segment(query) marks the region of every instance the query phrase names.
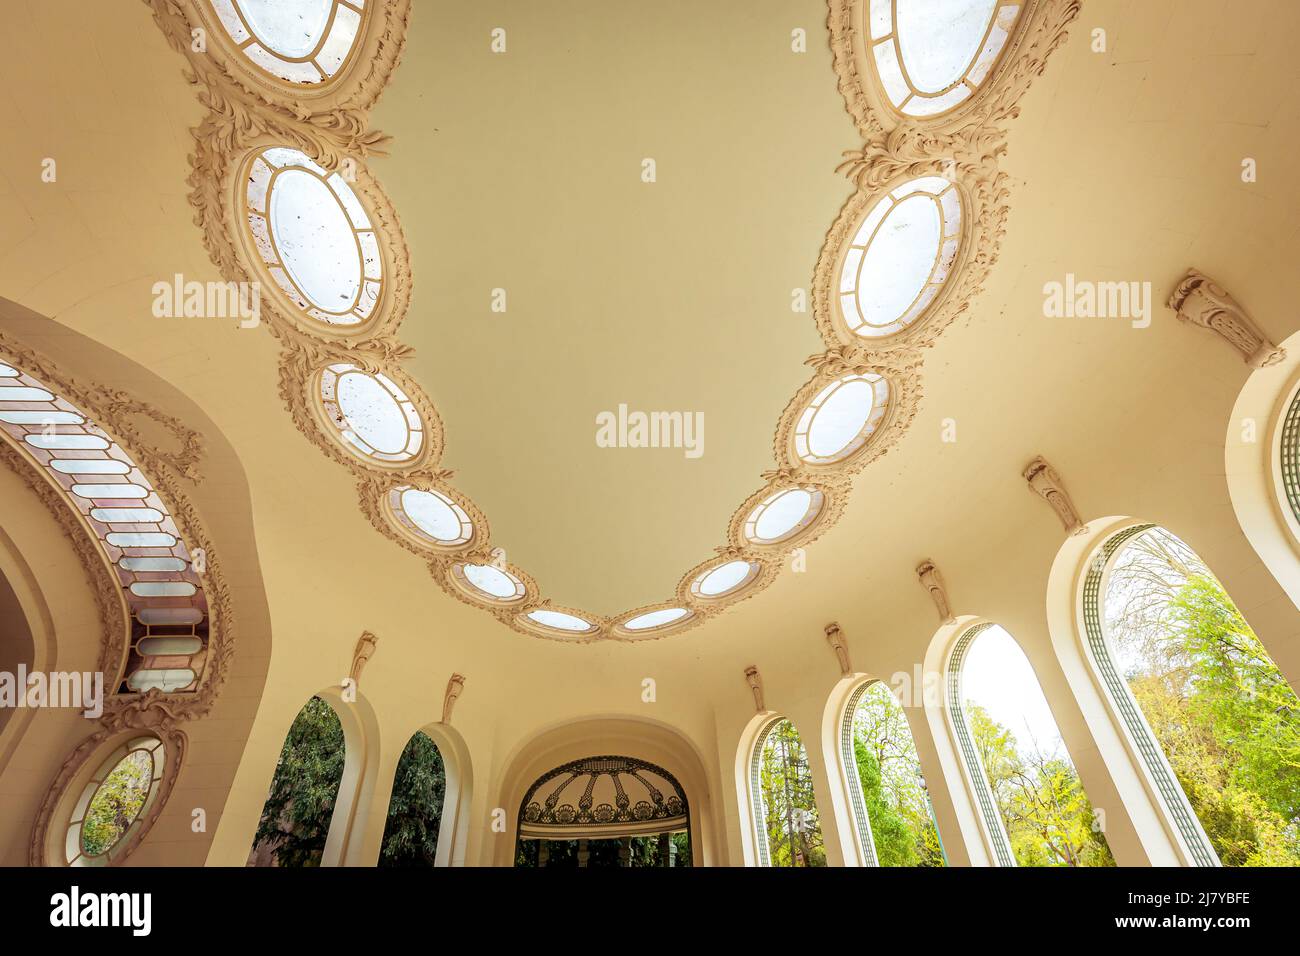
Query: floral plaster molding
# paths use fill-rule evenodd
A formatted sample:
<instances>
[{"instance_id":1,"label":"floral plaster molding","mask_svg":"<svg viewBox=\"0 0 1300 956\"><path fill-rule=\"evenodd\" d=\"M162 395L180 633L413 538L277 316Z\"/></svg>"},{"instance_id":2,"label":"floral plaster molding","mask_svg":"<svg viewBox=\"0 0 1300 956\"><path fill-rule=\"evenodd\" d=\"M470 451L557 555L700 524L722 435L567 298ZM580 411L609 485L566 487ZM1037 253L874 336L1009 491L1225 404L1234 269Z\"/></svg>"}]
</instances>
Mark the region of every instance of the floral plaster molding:
<instances>
[{"instance_id":1,"label":"floral plaster molding","mask_svg":"<svg viewBox=\"0 0 1300 956\"><path fill-rule=\"evenodd\" d=\"M209 114L195 131L189 196L207 251L225 279L256 282L260 266L245 225L241 190L252 155L268 145L292 145L329 171L355 170L349 182L375 224L383 261L384 289L376 315L356 327L341 328L306 322L275 288L263 303L269 326L281 343L280 395L296 426L328 456L357 477L360 508L379 531L424 560L433 579L456 599L487 612L521 633L579 645L602 639L639 642L684 632L771 585L786 557L832 527L847 505L853 475L897 445L920 406L923 353L955 319L966 313L995 261L1009 211L1007 177L997 168L1020 98L1066 36L1066 26L1078 15L1079 0L1029 0L1000 58L974 94L957 110L928 119L902 118L882 101L860 42L864 0L828 0L830 46L846 109L865 141L837 166L856 187L827 233L813 276L814 319L828 351L808 360L815 373L790 401L774 431L774 467L760 475L765 484L734 513L716 557L690 570L679 582L672 599L606 617L552 603L524 570L505 563L503 549L493 546L485 515L451 485L452 473L438 469L444 434L432 401L399 367L413 352L396 337L410 299L411 261L395 209L360 160L388 149L390 138L369 128L369 111L394 74L414 6L406 0L368 6L368 18L354 62L337 78L309 91L267 79L225 44L203 0L145 0L172 47L187 58L190 79ZM893 187L920 176L940 176L956 184L962 207L959 252L936 299L914 322L895 334L863 342L838 318L835 286L843 249L865 213ZM315 393L318 371L333 363L349 363L397 382L423 417L427 441L416 458L396 467L354 457L331 431ZM807 401L839 377L875 373L888 382L888 409L862 446L840 461L806 462L795 453L792 437ZM444 493L462 507L475 526L471 539L445 549L419 537L397 517L390 503L393 489L407 486ZM743 532L750 512L769 495L797 486L822 497L819 512L796 533L769 544L747 540ZM511 601L493 601L460 585L459 567L466 563L491 564L516 576L523 593ZM691 589L696 578L722 562L742 559L758 564L759 571L734 591L709 599ZM645 612L678 606L690 613L669 625L632 632L621 624ZM527 614L544 609L577 615L592 625L587 631L566 631L537 624ZM195 28L215 33L206 53L195 53L191 41Z\"/></svg>"},{"instance_id":2,"label":"floral plaster molding","mask_svg":"<svg viewBox=\"0 0 1300 956\"><path fill-rule=\"evenodd\" d=\"M219 108L215 101L202 101L211 109L245 114L252 120L252 112L272 112L303 126L317 128L333 137L372 148L387 139L381 135L367 132L368 114L387 87L403 53L411 12L411 0L381 0L368 4L361 28L360 45L353 52L345 69L325 82L310 85L290 83L265 73L237 50L206 0L144 0L170 46L189 60L191 81L206 86L209 95L219 97L226 109Z\"/></svg>"},{"instance_id":3,"label":"floral plaster molding","mask_svg":"<svg viewBox=\"0 0 1300 956\"><path fill-rule=\"evenodd\" d=\"M1019 101L1036 77L1044 72L1048 58L1068 37L1068 27L1081 10L1081 0L1030 0L992 71L975 94L954 111L923 121L930 128L965 129L975 128L993 133L991 128L1019 115ZM865 140L873 140L901 121L916 122L912 118L902 119L882 97L864 40L867 14L866 0L828 0L828 25L834 68L845 108Z\"/></svg>"}]
</instances>

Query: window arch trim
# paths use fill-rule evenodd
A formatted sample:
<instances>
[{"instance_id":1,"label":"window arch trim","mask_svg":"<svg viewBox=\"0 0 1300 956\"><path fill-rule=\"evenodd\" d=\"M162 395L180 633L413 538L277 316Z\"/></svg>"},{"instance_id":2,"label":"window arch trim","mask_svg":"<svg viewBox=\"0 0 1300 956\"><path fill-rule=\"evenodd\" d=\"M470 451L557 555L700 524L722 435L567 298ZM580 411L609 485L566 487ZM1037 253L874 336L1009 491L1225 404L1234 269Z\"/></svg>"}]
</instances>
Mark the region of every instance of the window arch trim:
<instances>
[{"instance_id":1,"label":"window arch trim","mask_svg":"<svg viewBox=\"0 0 1300 956\"><path fill-rule=\"evenodd\" d=\"M872 867L880 866L875 850L873 833L856 761L853 731L855 715L862 698L880 680L872 678L863 682L852 691L844 707L840 722L839 743L839 755L843 777L848 791L849 807L856 832L862 865Z\"/></svg>"},{"instance_id":2,"label":"window arch trim","mask_svg":"<svg viewBox=\"0 0 1300 956\"><path fill-rule=\"evenodd\" d=\"M947 711L964 769L982 821L985 834L994 858L999 866L1013 867L1017 865L1004 824L993 797L986 770L980 761L962 705L962 668L965 656L976 638L995 624L990 621L984 621L966 628L957 639L949 655L946 671Z\"/></svg>"}]
</instances>

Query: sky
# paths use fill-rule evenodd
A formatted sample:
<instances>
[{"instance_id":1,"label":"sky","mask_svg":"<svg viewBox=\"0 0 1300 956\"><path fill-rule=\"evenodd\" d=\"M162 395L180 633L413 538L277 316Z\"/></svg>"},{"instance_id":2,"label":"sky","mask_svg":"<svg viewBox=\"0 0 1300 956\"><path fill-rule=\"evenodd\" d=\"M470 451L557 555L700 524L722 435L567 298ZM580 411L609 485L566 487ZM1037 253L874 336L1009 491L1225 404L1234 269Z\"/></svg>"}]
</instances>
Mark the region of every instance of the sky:
<instances>
[{"instance_id":1,"label":"sky","mask_svg":"<svg viewBox=\"0 0 1300 956\"><path fill-rule=\"evenodd\" d=\"M1021 749L1031 746L1031 740L1036 740L1040 749L1065 754L1059 731L1028 659L1009 633L996 624L977 637L967 653L963 666L963 697L983 706L994 720L1012 730Z\"/></svg>"}]
</instances>

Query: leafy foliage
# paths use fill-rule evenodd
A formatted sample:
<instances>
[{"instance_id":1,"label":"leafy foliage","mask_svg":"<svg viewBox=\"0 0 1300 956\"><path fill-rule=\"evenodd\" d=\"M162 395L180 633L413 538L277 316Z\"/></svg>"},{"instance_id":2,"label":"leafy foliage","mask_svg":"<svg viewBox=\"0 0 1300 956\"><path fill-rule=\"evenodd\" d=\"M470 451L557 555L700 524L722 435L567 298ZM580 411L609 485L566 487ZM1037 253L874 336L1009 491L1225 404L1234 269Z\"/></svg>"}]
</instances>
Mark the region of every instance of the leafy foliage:
<instances>
[{"instance_id":1,"label":"leafy foliage","mask_svg":"<svg viewBox=\"0 0 1300 956\"><path fill-rule=\"evenodd\" d=\"M928 797L923 785L919 758L903 710L885 684L875 683L862 695L853 719L853 741L855 761L878 863L882 866L944 866L945 862Z\"/></svg>"},{"instance_id":2,"label":"leafy foliage","mask_svg":"<svg viewBox=\"0 0 1300 956\"><path fill-rule=\"evenodd\" d=\"M81 832L82 850L86 856L95 857L106 853L120 840L140 813L148 796L154 768L152 755L143 750L134 750L124 756L105 778L92 798L86 812Z\"/></svg>"},{"instance_id":3,"label":"leafy foliage","mask_svg":"<svg viewBox=\"0 0 1300 956\"><path fill-rule=\"evenodd\" d=\"M1012 731L992 719L985 708L969 700L964 705L974 743L1019 866L1115 866L1115 862L1104 837L1102 827L1069 758L1035 747L1020 747Z\"/></svg>"},{"instance_id":4,"label":"leafy foliage","mask_svg":"<svg viewBox=\"0 0 1300 956\"><path fill-rule=\"evenodd\" d=\"M417 732L409 741L398 761L380 853L379 867L433 867L435 859L446 785L445 767L437 747L425 733Z\"/></svg>"},{"instance_id":5,"label":"leafy foliage","mask_svg":"<svg viewBox=\"0 0 1300 956\"><path fill-rule=\"evenodd\" d=\"M806 752L796 729L789 720L781 720L767 735L760 758L760 786L765 817L764 825L772 866L826 866L826 858Z\"/></svg>"},{"instance_id":6,"label":"leafy foliage","mask_svg":"<svg viewBox=\"0 0 1300 956\"><path fill-rule=\"evenodd\" d=\"M1107 596L1107 625L1131 691L1223 865L1300 865L1300 703L1222 586L1184 543L1162 529L1153 529L1135 537L1117 559Z\"/></svg>"},{"instance_id":7,"label":"leafy foliage","mask_svg":"<svg viewBox=\"0 0 1300 956\"><path fill-rule=\"evenodd\" d=\"M667 866L667 861L661 858L658 836L631 838L629 863L632 868L643 868ZM587 840L588 868L620 867L619 849L622 840L616 839ZM579 840L554 840L547 842L547 867L576 868L578 864ZM515 865L519 867L535 867L539 865L540 840L519 840L517 847ZM669 835L676 850L672 865L676 867L691 867L689 834L684 831Z\"/></svg>"},{"instance_id":8,"label":"leafy foliage","mask_svg":"<svg viewBox=\"0 0 1300 956\"><path fill-rule=\"evenodd\" d=\"M291 726L277 764L270 791L254 839L253 852L269 847L276 865L287 867L319 866L344 768L345 748L342 726L332 707L320 697L313 697L298 714Z\"/></svg>"}]
</instances>

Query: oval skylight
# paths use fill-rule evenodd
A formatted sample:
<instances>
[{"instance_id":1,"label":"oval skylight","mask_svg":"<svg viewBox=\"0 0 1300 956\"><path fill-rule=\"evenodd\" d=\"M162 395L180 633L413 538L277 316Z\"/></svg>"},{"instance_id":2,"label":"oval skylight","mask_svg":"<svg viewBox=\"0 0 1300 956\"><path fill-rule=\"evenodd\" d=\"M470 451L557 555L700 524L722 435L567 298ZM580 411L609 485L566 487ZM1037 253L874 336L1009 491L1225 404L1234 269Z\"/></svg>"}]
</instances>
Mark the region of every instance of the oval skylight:
<instances>
[{"instance_id":1,"label":"oval skylight","mask_svg":"<svg viewBox=\"0 0 1300 956\"><path fill-rule=\"evenodd\" d=\"M845 460L862 448L885 416L889 394L888 382L876 373L845 375L829 384L818 393L804 410L796 424L794 438L796 455L809 464L829 464Z\"/></svg>"},{"instance_id":2,"label":"oval skylight","mask_svg":"<svg viewBox=\"0 0 1300 956\"><path fill-rule=\"evenodd\" d=\"M436 490L425 490L404 486L390 491L389 502L400 523L421 538L443 547L451 547L465 544L473 537L473 523L463 507L448 496Z\"/></svg>"},{"instance_id":3,"label":"oval skylight","mask_svg":"<svg viewBox=\"0 0 1300 956\"><path fill-rule=\"evenodd\" d=\"M524 584L512 573L490 564L466 564L454 565L452 571L453 575L462 588L475 595L495 603L508 603L517 601L523 598L526 592Z\"/></svg>"},{"instance_id":4,"label":"oval skylight","mask_svg":"<svg viewBox=\"0 0 1300 956\"><path fill-rule=\"evenodd\" d=\"M620 626L631 631L643 631L663 627L680 621L691 613L688 609L677 607L658 609L641 614L623 622Z\"/></svg>"},{"instance_id":5,"label":"oval skylight","mask_svg":"<svg viewBox=\"0 0 1300 956\"><path fill-rule=\"evenodd\" d=\"M708 599L722 597L741 588L756 576L760 569L758 564L742 559L737 559L719 565L699 575L690 588L695 595Z\"/></svg>"},{"instance_id":6,"label":"oval skylight","mask_svg":"<svg viewBox=\"0 0 1300 956\"><path fill-rule=\"evenodd\" d=\"M307 85L321 83L338 74L347 61L361 32L363 3L356 0L209 0L231 42L255 65L272 76L289 83Z\"/></svg>"},{"instance_id":7,"label":"oval skylight","mask_svg":"<svg viewBox=\"0 0 1300 956\"><path fill-rule=\"evenodd\" d=\"M990 74L1007 43L1026 0L870 0L870 48L877 79L892 107L904 116L934 117L955 109L975 94Z\"/></svg>"},{"instance_id":8,"label":"oval skylight","mask_svg":"<svg viewBox=\"0 0 1300 956\"><path fill-rule=\"evenodd\" d=\"M876 202L866 215L843 254L839 283L840 314L850 332L863 337L887 336L900 331L917 320L933 302L950 276L959 249L962 219L961 197L954 183L942 177L922 177L902 184Z\"/></svg>"},{"instance_id":9,"label":"oval skylight","mask_svg":"<svg viewBox=\"0 0 1300 956\"><path fill-rule=\"evenodd\" d=\"M348 449L361 458L381 463L401 464L414 460L424 446L424 431L420 415L407 395L388 376L366 372L346 362L328 366L320 375L319 395L327 418Z\"/></svg>"},{"instance_id":10,"label":"oval skylight","mask_svg":"<svg viewBox=\"0 0 1300 956\"><path fill-rule=\"evenodd\" d=\"M790 488L772 493L755 507L746 520L744 532L746 539L756 544L774 544L790 539L814 522L820 513L824 499L823 493L814 489Z\"/></svg>"},{"instance_id":11,"label":"oval skylight","mask_svg":"<svg viewBox=\"0 0 1300 956\"><path fill-rule=\"evenodd\" d=\"M307 318L331 326L355 326L372 317L381 292L383 277L378 241L370 219L352 189L340 174L327 172L299 150L283 147L264 149L250 164L245 195L247 222L255 248L268 274L294 307Z\"/></svg>"},{"instance_id":12,"label":"oval skylight","mask_svg":"<svg viewBox=\"0 0 1300 956\"><path fill-rule=\"evenodd\" d=\"M526 617L536 623L549 628L572 632L582 632L592 630L593 624L575 615L548 609L537 609L527 613Z\"/></svg>"}]
</instances>

